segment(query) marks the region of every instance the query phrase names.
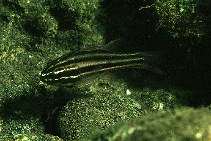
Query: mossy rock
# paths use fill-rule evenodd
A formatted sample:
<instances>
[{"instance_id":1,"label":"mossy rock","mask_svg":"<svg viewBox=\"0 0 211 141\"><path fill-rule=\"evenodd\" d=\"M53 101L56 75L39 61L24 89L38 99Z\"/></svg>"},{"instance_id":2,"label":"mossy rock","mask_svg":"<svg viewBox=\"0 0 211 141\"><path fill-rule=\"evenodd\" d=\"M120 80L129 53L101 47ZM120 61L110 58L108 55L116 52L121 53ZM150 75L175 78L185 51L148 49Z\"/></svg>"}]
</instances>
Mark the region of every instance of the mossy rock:
<instances>
[{"instance_id":1,"label":"mossy rock","mask_svg":"<svg viewBox=\"0 0 211 141\"><path fill-rule=\"evenodd\" d=\"M15 134L11 135L9 134L7 135L6 133L5 135L1 135L0 138L0 140L5 141L12 141L10 140L19 141L62 141L64 140L56 136L45 134Z\"/></svg>"},{"instance_id":2,"label":"mossy rock","mask_svg":"<svg viewBox=\"0 0 211 141\"><path fill-rule=\"evenodd\" d=\"M42 124L38 119L32 118L27 118L26 120L22 120L12 119L5 120L1 119L0 122L0 128L2 133L8 133L6 134L13 133L23 133L36 132L40 133L44 132L44 128Z\"/></svg>"},{"instance_id":3,"label":"mossy rock","mask_svg":"<svg viewBox=\"0 0 211 141\"><path fill-rule=\"evenodd\" d=\"M116 82L111 82L114 83L119 84L119 87L114 87L108 79L108 75L103 75L102 77L94 79L92 82L93 85L88 84L82 88L78 89L77 92L78 97L76 97L68 102L64 107L59 117L59 123L60 133L63 138L67 140L77 140L87 136L94 130L99 129L103 130L112 125L118 121L124 120L128 120L141 115L141 105L133 99L124 97L122 95L126 95L126 91L121 88L125 85L122 81ZM78 93L81 89L82 91Z\"/></svg>"},{"instance_id":4,"label":"mossy rock","mask_svg":"<svg viewBox=\"0 0 211 141\"><path fill-rule=\"evenodd\" d=\"M86 137L91 133L96 130L104 130L113 125L117 122L125 120L129 120L136 117L141 117L143 114L158 111L163 111L167 109L173 108L177 104L175 96L173 92L169 92L163 89L159 89L155 90L149 88L144 90L136 89L129 87L127 83L122 79L118 77L108 73L99 75L87 83L83 82L77 90L75 94L73 92L74 97L64 106L58 119L59 131L62 137L67 140L77 140Z\"/></svg>"},{"instance_id":5,"label":"mossy rock","mask_svg":"<svg viewBox=\"0 0 211 141\"><path fill-rule=\"evenodd\" d=\"M153 141L170 141L168 140L181 141L187 140L194 141L199 141L204 140L209 141L211 138L210 130L211 124L211 110L202 109L182 108L184 109L179 109L172 111L164 112L160 112L143 116L132 120L119 123L111 127L105 132L98 132L90 137L89 139L84 139L87 141L106 141L104 140L115 141L117 140L122 141L146 141L144 140Z\"/></svg>"}]
</instances>

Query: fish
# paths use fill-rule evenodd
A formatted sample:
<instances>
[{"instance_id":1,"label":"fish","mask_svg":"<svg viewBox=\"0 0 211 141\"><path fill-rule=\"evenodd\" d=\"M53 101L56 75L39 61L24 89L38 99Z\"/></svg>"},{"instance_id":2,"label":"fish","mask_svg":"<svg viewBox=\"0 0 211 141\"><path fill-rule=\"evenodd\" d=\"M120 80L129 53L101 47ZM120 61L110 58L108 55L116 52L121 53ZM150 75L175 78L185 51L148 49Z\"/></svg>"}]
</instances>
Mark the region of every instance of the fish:
<instances>
[{"instance_id":1,"label":"fish","mask_svg":"<svg viewBox=\"0 0 211 141\"><path fill-rule=\"evenodd\" d=\"M144 52L132 53L122 53L110 52L106 50L100 49L96 49L92 50L84 50L72 52L66 54L50 62L46 65L41 73L40 78L41 81L45 83L50 85L63 86L71 86L83 79L93 75L108 71L134 67L148 70L152 70L155 72L162 74L162 71L159 69L150 65L149 64L157 61L159 56L160 56L159 53L148 53Z\"/></svg>"}]
</instances>

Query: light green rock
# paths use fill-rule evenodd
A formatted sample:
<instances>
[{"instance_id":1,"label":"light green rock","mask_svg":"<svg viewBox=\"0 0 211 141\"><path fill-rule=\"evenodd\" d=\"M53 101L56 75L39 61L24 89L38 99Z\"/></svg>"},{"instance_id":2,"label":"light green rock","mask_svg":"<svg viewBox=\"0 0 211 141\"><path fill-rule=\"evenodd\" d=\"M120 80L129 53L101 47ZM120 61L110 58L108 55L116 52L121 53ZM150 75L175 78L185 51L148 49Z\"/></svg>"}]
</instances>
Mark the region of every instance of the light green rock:
<instances>
[{"instance_id":1,"label":"light green rock","mask_svg":"<svg viewBox=\"0 0 211 141\"><path fill-rule=\"evenodd\" d=\"M104 140L114 141L118 140L125 141L146 141L144 140L151 141L182 141L186 140L195 141L199 141L204 140L209 141L211 136L210 132L211 122L211 110L199 109L183 108L185 109L178 109L173 111L161 112L146 115L129 121L125 121L117 124L111 127L105 132L99 132L93 135L88 139L84 139L84 141L106 141Z\"/></svg>"}]
</instances>

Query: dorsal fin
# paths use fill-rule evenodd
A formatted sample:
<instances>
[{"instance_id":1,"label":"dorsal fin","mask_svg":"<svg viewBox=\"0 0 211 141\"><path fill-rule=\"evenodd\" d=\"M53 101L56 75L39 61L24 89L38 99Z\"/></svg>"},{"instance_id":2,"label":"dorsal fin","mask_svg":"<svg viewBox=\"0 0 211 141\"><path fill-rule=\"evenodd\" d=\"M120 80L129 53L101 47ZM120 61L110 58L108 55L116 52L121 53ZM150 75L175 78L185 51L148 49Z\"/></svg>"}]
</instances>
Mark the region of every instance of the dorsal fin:
<instances>
[{"instance_id":1,"label":"dorsal fin","mask_svg":"<svg viewBox=\"0 0 211 141\"><path fill-rule=\"evenodd\" d=\"M114 40L113 40L108 43L104 45L99 45L87 46L83 48L77 49L73 51L70 52L74 53L84 51L88 51L99 50L107 52L116 52L120 51L123 44L123 38L118 38Z\"/></svg>"},{"instance_id":2,"label":"dorsal fin","mask_svg":"<svg viewBox=\"0 0 211 141\"><path fill-rule=\"evenodd\" d=\"M114 40L113 40L105 45L104 45L102 49L110 52L116 52L120 51L123 45L123 38L118 38Z\"/></svg>"}]
</instances>

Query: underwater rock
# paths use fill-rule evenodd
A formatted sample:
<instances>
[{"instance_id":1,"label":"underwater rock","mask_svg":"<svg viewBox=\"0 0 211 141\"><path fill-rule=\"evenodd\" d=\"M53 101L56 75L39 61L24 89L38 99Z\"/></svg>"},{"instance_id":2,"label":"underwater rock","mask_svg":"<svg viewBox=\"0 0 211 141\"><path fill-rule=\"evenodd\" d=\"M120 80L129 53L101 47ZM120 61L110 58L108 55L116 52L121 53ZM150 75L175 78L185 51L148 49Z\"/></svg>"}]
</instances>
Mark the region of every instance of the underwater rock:
<instances>
[{"instance_id":1,"label":"underwater rock","mask_svg":"<svg viewBox=\"0 0 211 141\"><path fill-rule=\"evenodd\" d=\"M92 133L96 130L104 130L111 126L120 121L127 120L137 117L141 117L143 114L154 111L163 111L167 109L175 107L176 98L173 96L173 92L171 93L165 90L160 89L156 90L148 89L141 90L130 87L124 80L113 75L105 73L94 78L92 77L91 81L85 85L77 88L76 94L72 93L75 97L67 102L69 103L64 106L58 119L59 131L62 137L67 140L77 140L86 137ZM131 93L128 96L128 91Z\"/></svg>"},{"instance_id":2,"label":"underwater rock","mask_svg":"<svg viewBox=\"0 0 211 141\"><path fill-rule=\"evenodd\" d=\"M128 120L132 118L137 117L141 115L141 105L133 99L124 97L126 94L126 90L123 89L125 85L122 81L116 82L110 82L108 79L110 78L106 75L102 75L101 79L93 79L91 82L93 85L89 87L90 83L86 85L82 92L76 94L81 96L76 97L68 102L64 107L59 117L59 123L60 133L63 138L67 140L77 140L87 136L96 129L103 130L117 122L117 121ZM116 87L112 86L116 83Z\"/></svg>"},{"instance_id":3,"label":"underwater rock","mask_svg":"<svg viewBox=\"0 0 211 141\"><path fill-rule=\"evenodd\" d=\"M97 132L88 138L83 141L106 141L104 140L114 141L118 140L119 141L146 141L144 140L151 141L167 141L171 140L180 141L188 140L195 141L200 141L202 140L207 141L211 140L211 110L202 109L182 108L184 109L179 109L172 111L153 113L155 114L148 114L144 116L128 121L121 122L111 127L105 132Z\"/></svg>"},{"instance_id":4,"label":"underwater rock","mask_svg":"<svg viewBox=\"0 0 211 141\"><path fill-rule=\"evenodd\" d=\"M33 140L40 141L48 140L55 141L63 141L63 139L59 138L59 137L47 134L15 134L13 135L9 134L7 135L6 133L5 135L1 135L0 140L6 141L9 140L7 141L11 140L9 141L15 140L20 141L18 140L25 141L29 141Z\"/></svg>"}]
</instances>

